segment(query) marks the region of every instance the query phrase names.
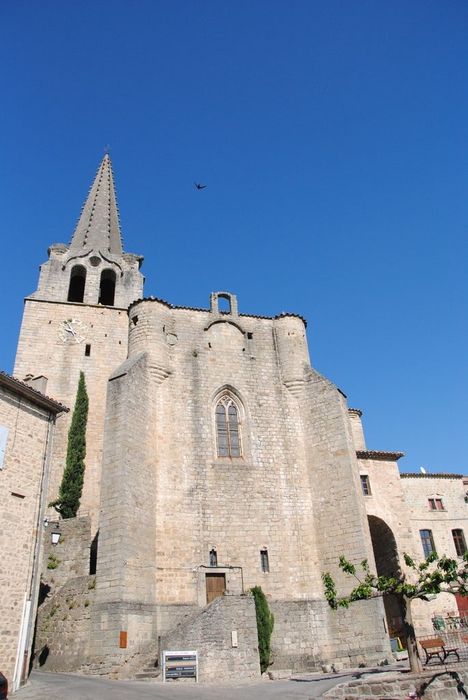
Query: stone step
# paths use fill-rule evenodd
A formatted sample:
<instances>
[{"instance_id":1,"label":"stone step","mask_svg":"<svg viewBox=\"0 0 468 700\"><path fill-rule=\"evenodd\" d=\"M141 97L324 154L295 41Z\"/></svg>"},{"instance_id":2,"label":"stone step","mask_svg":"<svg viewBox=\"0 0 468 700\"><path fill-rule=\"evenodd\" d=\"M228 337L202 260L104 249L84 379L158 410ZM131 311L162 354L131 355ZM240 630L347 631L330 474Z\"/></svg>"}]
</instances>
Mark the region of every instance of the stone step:
<instances>
[{"instance_id":1,"label":"stone step","mask_svg":"<svg viewBox=\"0 0 468 700\"><path fill-rule=\"evenodd\" d=\"M138 680L149 679L155 679L159 678L160 674L160 669L156 669L152 668L154 669L144 669L140 672L136 673L134 677Z\"/></svg>"}]
</instances>

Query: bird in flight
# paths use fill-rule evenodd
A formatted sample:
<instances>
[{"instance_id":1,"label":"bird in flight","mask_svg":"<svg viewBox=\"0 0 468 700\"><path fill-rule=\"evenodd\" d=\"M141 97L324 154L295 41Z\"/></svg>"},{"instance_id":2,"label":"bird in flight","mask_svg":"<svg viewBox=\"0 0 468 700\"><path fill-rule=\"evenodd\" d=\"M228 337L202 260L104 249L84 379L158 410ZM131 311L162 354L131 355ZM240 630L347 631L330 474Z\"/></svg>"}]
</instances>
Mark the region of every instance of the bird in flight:
<instances>
[{"instance_id":1,"label":"bird in flight","mask_svg":"<svg viewBox=\"0 0 468 700\"><path fill-rule=\"evenodd\" d=\"M200 183L194 182L194 187L198 190L202 190L206 188L208 186Z\"/></svg>"}]
</instances>

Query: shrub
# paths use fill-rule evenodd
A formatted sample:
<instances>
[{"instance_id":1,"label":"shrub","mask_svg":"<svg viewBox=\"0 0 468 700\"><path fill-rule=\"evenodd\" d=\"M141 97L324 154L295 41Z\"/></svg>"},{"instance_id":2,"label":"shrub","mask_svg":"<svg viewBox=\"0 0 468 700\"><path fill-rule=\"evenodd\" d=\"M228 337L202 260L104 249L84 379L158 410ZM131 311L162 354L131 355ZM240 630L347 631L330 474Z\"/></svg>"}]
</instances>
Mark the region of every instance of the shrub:
<instances>
[{"instance_id":1,"label":"shrub","mask_svg":"<svg viewBox=\"0 0 468 700\"><path fill-rule=\"evenodd\" d=\"M274 617L270 610L266 597L261 587L255 585L251 590L255 603L258 638L258 644L260 660L260 665L262 674L267 669L270 664L270 657L271 649L270 645L271 637L274 626Z\"/></svg>"},{"instance_id":2,"label":"shrub","mask_svg":"<svg viewBox=\"0 0 468 700\"><path fill-rule=\"evenodd\" d=\"M48 558L47 569L48 569L52 570L57 568L60 563L61 559L60 561L55 555L51 554Z\"/></svg>"}]
</instances>

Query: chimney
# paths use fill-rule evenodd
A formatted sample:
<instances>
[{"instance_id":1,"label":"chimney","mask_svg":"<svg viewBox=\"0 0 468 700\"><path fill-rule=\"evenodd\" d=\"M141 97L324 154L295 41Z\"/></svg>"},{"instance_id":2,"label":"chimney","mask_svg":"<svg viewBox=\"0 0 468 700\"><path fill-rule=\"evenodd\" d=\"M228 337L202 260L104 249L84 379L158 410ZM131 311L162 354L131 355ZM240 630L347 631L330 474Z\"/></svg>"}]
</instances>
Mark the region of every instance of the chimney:
<instances>
[{"instance_id":1,"label":"chimney","mask_svg":"<svg viewBox=\"0 0 468 700\"><path fill-rule=\"evenodd\" d=\"M44 395L46 390L48 379L46 376L42 375L35 377L31 374L29 374L25 377L24 382L32 388Z\"/></svg>"}]
</instances>

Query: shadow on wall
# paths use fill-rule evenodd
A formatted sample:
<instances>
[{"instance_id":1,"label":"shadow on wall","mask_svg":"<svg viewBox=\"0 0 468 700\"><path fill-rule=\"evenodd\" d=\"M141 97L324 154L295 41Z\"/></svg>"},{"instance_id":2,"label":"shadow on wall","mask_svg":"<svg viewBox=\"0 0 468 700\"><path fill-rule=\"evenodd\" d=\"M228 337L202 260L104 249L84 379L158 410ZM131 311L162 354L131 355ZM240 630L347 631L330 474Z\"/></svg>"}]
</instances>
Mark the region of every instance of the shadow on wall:
<instances>
[{"instance_id":1,"label":"shadow on wall","mask_svg":"<svg viewBox=\"0 0 468 700\"><path fill-rule=\"evenodd\" d=\"M36 616L31 651L29 661L28 675L30 674L33 668L34 659L36 655L35 650L37 631L37 614ZM38 599L38 608L43 604L47 597L51 589L49 585L41 581L39 590ZM49 652L47 648L47 654L44 660L44 663L48 655Z\"/></svg>"},{"instance_id":2,"label":"shadow on wall","mask_svg":"<svg viewBox=\"0 0 468 700\"><path fill-rule=\"evenodd\" d=\"M97 564L98 544L99 531L98 530L95 536L92 541L90 548L89 575L95 575L96 573Z\"/></svg>"},{"instance_id":3,"label":"shadow on wall","mask_svg":"<svg viewBox=\"0 0 468 700\"><path fill-rule=\"evenodd\" d=\"M423 683L420 688L419 693L419 698L424 698L426 691L429 691L431 685L436 679L446 675L450 676L454 680L456 681L457 686L457 691L462 698L468 698L468 694L465 688L464 682L460 676L456 671L446 671L434 675L429 681Z\"/></svg>"},{"instance_id":4,"label":"shadow on wall","mask_svg":"<svg viewBox=\"0 0 468 700\"><path fill-rule=\"evenodd\" d=\"M51 587L47 584L42 581L41 580L40 585L38 600L38 605L40 606L44 602L48 595L51 589Z\"/></svg>"},{"instance_id":5,"label":"shadow on wall","mask_svg":"<svg viewBox=\"0 0 468 700\"><path fill-rule=\"evenodd\" d=\"M38 662L40 667L44 665L46 662L50 652L48 645L45 645L41 650L41 651L38 656Z\"/></svg>"}]
</instances>

